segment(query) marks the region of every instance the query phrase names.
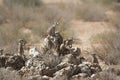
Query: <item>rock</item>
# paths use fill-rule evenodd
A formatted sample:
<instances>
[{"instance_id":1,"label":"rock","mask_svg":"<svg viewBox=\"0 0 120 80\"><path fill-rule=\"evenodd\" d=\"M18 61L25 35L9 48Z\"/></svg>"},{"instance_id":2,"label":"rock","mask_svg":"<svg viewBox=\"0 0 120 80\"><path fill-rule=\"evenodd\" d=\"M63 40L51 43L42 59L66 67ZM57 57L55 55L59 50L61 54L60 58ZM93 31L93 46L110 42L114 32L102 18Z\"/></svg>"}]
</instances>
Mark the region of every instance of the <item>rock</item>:
<instances>
[{"instance_id":1,"label":"rock","mask_svg":"<svg viewBox=\"0 0 120 80\"><path fill-rule=\"evenodd\" d=\"M12 71L15 70L11 67L7 67L6 70Z\"/></svg>"},{"instance_id":2,"label":"rock","mask_svg":"<svg viewBox=\"0 0 120 80\"><path fill-rule=\"evenodd\" d=\"M50 79L51 80L71 80L69 79L68 78L66 75L58 75L60 76L56 76Z\"/></svg>"},{"instance_id":3,"label":"rock","mask_svg":"<svg viewBox=\"0 0 120 80\"><path fill-rule=\"evenodd\" d=\"M65 55L62 61L63 62L69 63L72 64L76 64L74 65L78 64L78 59L74 56L72 54L69 54Z\"/></svg>"},{"instance_id":4,"label":"rock","mask_svg":"<svg viewBox=\"0 0 120 80\"><path fill-rule=\"evenodd\" d=\"M38 75L34 75L36 76L31 76L27 79L30 80L41 80L42 78L42 76Z\"/></svg>"},{"instance_id":5,"label":"rock","mask_svg":"<svg viewBox=\"0 0 120 80\"><path fill-rule=\"evenodd\" d=\"M69 51L72 51L70 53L77 57L78 56L81 54L81 49L77 47L73 48Z\"/></svg>"},{"instance_id":6,"label":"rock","mask_svg":"<svg viewBox=\"0 0 120 80\"><path fill-rule=\"evenodd\" d=\"M42 80L50 80L50 77L46 76L42 76Z\"/></svg>"},{"instance_id":7,"label":"rock","mask_svg":"<svg viewBox=\"0 0 120 80\"><path fill-rule=\"evenodd\" d=\"M73 78L71 79L76 79L74 80L78 79L85 78L89 76L85 73L80 73L71 77Z\"/></svg>"},{"instance_id":8,"label":"rock","mask_svg":"<svg viewBox=\"0 0 120 80\"><path fill-rule=\"evenodd\" d=\"M55 68L57 71L63 69L61 68L65 68L72 65L72 64L66 62L62 62L55 67Z\"/></svg>"},{"instance_id":9,"label":"rock","mask_svg":"<svg viewBox=\"0 0 120 80\"><path fill-rule=\"evenodd\" d=\"M33 58L29 59L26 63L26 67L30 68L31 66L36 67L40 69L41 69L41 70L46 68L46 65L44 61L41 61L36 58Z\"/></svg>"},{"instance_id":10,"label":"rock","mask_svg":"<svg viewBox=\"0 0 120 80\"><path fill-rule=\"evenodd\" d=\"M56 78L60 77L64 77L68 79L69 80L69 79L74 73L77 67L73 65L72 65L70 66L69 66L58 71L54 74L54 78L58 79Z\"/></svg>"},{"instance_id":11,"label":"rock","mask_svg":"<svg viewBox=\"0 0 120 80\"><path fill-rule=\"evenodd\" d=\"M81 73L85 73L89 76L93 75L92 74L92 72L89 66L85 64L81 64L77 66L80 68L81 72Z\"/></svg>"},{"instance_id":12,"label":"rock","mask_svg":"<svg viewBox=\"0 0 120 80\"><path fill-rule=\"evenodd\" d=\"M36 75L35 76L31 76L27 79L30 80L50 80L50 77L46 76Z\"/></svg>"},{"instance_id":13,"label":"rock","mask_svg":"<svg viewBox=\"0 0 120 80\"><path fill-rule=\"evenodd\" d=\"M11 67L16 70L20 70L24 65L25 67L25 61L21 56L15 55L16 56L11 56L7 61L6 63L6 67Z\"/></svg>"},{"instance_id":14,"label":"rock","mask_svg":"<svg viewBox=\"0 0 120 80\"><path fill-rule=\"evenodd\" d=\"M30 49L29 50L29 56L36 57L40 54L41 54L35 47Z\"/></svg>"},{"instance_id":15,"label":"rock","mask_svg":"<svg viewBox=\"0 0 120 80\"><path fill-rule=\"evenodd\" d=\"M51 77L53 77L53 75L56 71L56 69L52 69L46 68L45 70L44 68L41 72L41 75L45 76L44 75Z\"/></svg>"},{"instance_id":16,"label":"rock","mask_svg":"<svg viewBox=\"0 0 120 80\"><path fill-rule=\"evenodd\" d=\"M92 73L93 74L97 73L101 71L102 71L102 70L99 64L93 63L95 64L91 64L90 66Z\"/></svg>"},{"instance_id":17,"label":"rock","mask_svg":"<svg viewBox=\"0 0 120 80\"><path fill-rule=\"evenodd\" d=\"M5 55L1 55L0 58L0 68L3 67L5 67L5 65L7 58Z\"/></svg>"},{"instance_id":18,"label":"rock","mask_svg":"<svg viewBox=\"0 0 120 80\"><path fill-rule=\"evenodd\" d=\"M93 74L92 73L91 78L93 78L97 75L95 74Z\"/></svg>"}]
</instances>

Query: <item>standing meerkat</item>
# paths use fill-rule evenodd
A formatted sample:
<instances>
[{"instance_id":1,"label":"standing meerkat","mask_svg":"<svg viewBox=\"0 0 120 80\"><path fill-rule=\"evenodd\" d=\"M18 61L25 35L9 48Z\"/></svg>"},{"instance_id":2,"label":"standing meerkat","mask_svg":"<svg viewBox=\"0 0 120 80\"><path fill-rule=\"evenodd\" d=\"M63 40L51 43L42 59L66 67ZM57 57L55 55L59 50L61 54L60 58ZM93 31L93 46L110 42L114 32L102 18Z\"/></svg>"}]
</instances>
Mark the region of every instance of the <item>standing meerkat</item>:
<instances>
[{"instance_id":1,"label":"standing meerkat","mask_svg":"<svg viewBox=\"0 0 120 80\"><path fill-rule=\"evenodd\" d=\"M92 55L91 53L92 59L92 63L96 63L99 64L98 60L95 53L93 53Z\"/></svg>"},{"instance_id":2,"label":"standing meerkat","mask_svg":"<svg viewBox=\"0 0 120 80\"><path fill-rule=\"evenodd\" d=\"M24 47L26 42L22 39L20 39L18 45L18 55L24 55Z\"/></svg>"},{"instance_id":3,"label":"standing meerkat","mask_svg":"<svg viewBox=\"0 0 120 80\"><path fill-rule=\"evenodd\" d=\"M73 39L74 38L70 38L66 40L65 39L65 44L66 48L70 49L71 47L72 49Z\"/></svg>"},{"instance_id":4,"label":"standing meerkat","mask_svg":"<svg viewBox=\"0 0 120 80\"><path fill-rule=\"evenodd\" d=\"M91 70L93 74L98 72L102 71L102 69L100 65L99 64L98 60L96 56L97 55L93 53L92 55L91 53L92 57L92 64L90 66Z\"/></svg>"},{"instance_id":5,"label":"standing meerkat","mask_svg":"<svg viewBox=\"0 0 120 80\"><path fill-rule=\"evenodd\" d=\"M56 23L52 25L47 31L48 35L53 36L55 36L55 31L58 24L59 23Z\"/></svg>"},{"instance_id":6,"label":"standing meerkat","mask_svg":"<svg viewBox=\"0 0 120 80\"><path fill-rule=\"evenodd\" d=\"M0 49L0 55L4 55L3 54L4 49Z\"/></svg>"}]
</instances>

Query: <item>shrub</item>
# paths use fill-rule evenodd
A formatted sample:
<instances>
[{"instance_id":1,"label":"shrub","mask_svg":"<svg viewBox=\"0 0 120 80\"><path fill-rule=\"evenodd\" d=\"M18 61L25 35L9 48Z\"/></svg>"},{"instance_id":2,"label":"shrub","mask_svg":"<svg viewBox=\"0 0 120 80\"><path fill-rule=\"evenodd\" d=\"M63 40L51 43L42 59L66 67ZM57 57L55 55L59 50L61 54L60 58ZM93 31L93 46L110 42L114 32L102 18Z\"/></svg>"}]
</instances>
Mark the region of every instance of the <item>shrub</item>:
<instances>
[{"instance_id":1,"label":"shrub","mask_svg":"<svg viewBox=\"0 0 120 80\"><path fill-rule=\"evenodd\" d=\"M29 41L29 39L28 35L24 34L23 36L22 34L19 30L19 27L14 26L14 27L11 25L7 26L9 25L1 25L0 28L0 48L5 48L5 53L16 53L17 51L18 46L17 48L18 44L18 40L20 39L24 39L28 41Z\"/></svg>"},{"instance_id":2,"label":"shrub","mask_svg":"<svg viewBox=\"0 0 120 80\"><path fill-rule=\"evenodd\" d=\"M97 2L97 3L101 3L105 5L110 5L114 2L116 2L116 0L93 0Z\"/></svg>"},{"instance_id":3,"label":"shrub","mask_svg":"<svg viewBox=\"0 0 120 80\"><path fill-rule=\"evenodd\" d=\"M120 33L112 32L108 33L106 33L100 34L93 38L91 39L95 39L91 41L93 42L91 43L94 50L99 56L99 57L107 62L107 63L112 64L119 64L120 58L120 53L119 55L120 47L119 41L120 37ZM99 47L94 46L94 43L100 44Z\"/></svg>"},{"instance_id":4,"label":"shrub","mask_svg":"<svg viewBox=\"0 0 120 80\"><path fill-rule=\"evenodd\" d=\"M98 4L97 4L93 2L87 2L89 1L86 2L82 4L78 4L76 8L76 17L77 19L81 19L85 21L103 21L107 19L105 12L105 9ZM82 6L82 7L81 8L81 6Z\"/></svg>"},{"instance_id":5,"label":"shrub","mask_svg":"<svg viewBox=\"0 0 120 80\"><path fill-rule=\"evenodd\" d=\"M114 51L114 52L107 55L104 60L105 60L105 62L109 63L107 64L115 65L120 64L120 56L119 52Z\"/></svg>"},{"instance_id":6,"label":"shrub","mask_svg":"<svg viewBox=\"0 0 120 80\"><path fill-rule=\"evenodd\" d=\"M68 34L68 31L66 31L69 26L68 24L69 22L68 17L62 15L67 14L67 11L63 13L56 5L53 7L49 8L49 6L41 5L43 6L37 7L33 7L25 6L27 7L20 5L16 5L16 3L12 2L14 3L10 2L14 6L10 6L6 3L12 0L4 0L7 2L2 6L0 8L0 39L0 47L2 47L14 44L19 40L17 39L23 38L29 42L33 43L37 43L40 42L41 35L43 37L47 30L53 23L58 21L58 19L62 16L62 20L61 20L59 25L57 29L61 32L64 37L72 36L70 35L72 34ZM31 0L33 1L35 0ZM22 0L19 0L20 1Z\"/></svg>"},{"instance_id":7,"label":"shrub","mask_svg":"<svg viewBox=\"0 0 120 80\"><path fill-rule=\"evenodd\" d=\"M4 3L9 6L14 6L16 3L16 5L29 6L40 6L42 2L40 1L42 0L4 0Z\"/></svg>"}]
</instances>

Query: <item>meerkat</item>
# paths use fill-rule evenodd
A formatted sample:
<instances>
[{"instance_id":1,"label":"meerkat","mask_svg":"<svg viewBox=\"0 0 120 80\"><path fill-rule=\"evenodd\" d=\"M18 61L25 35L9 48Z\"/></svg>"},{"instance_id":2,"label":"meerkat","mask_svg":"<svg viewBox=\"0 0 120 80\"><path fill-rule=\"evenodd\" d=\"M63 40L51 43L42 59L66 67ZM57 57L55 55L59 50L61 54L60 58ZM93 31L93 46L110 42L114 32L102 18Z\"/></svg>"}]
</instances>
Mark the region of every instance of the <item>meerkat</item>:
<instances>
[{"instance_id":1,"label":"meerkat","mask_svg":"<svg viewBox=\"0 0 120 80\"><path fill-rule=\"evenodd\" d=\"M93 53L92 55L91 53L92 59L92 63L96 63L99 64L98 60L96 56L97 55Z\"/></svg>"}]
</instances>

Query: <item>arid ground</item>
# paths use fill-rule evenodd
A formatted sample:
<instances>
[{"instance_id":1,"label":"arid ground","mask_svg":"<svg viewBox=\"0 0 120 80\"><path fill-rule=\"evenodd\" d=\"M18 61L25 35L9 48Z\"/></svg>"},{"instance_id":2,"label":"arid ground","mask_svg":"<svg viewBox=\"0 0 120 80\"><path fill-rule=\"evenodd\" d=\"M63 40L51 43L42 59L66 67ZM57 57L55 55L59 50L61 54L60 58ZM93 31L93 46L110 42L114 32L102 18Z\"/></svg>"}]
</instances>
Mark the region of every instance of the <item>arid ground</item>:
<instances>
[{"instance_id":1,"label":"arid ground","mask_svg":"<svg viewBox=\"0 0 120 80\"><path fill-rule=\"evenodd\" d=\"M4 74L0 74L0 80L26 80L26 76L32 79L28 79L30 80L85 80L119 80L120 76L120 67L119 69L120 61L120 41L119 43L120 35L120 1L118 0L0 0L0 50L4 50L3 53L5 54L0 54L0 69L3 73ZM81 52L77 51L79 52L79 56L76 57L75 60L72 54L68 54L62 57L57 55L58 56L51 54L52 53L60 54L56 52L55 51L51 52L51 51L55 49L48 49L48 52L43 52L46 53L50 53L50 54L51 55L42 55L38 56L40 60L40 61L35 58L28 58L31 49L35 49L36 52L32 55L39 53L43 53L41 49L41 48L45 42L44 40L48 35L47 31L49 27L51 27L54 23L58 23L57 27L56 28L56 32L60 32L62 36L64 41L70 38L74 39L73 40L73 51L75 47L76 47L81 50ZM18 70L14 69L14 66L11 67L15 70L13 70L9 69L8 65L6 63L12 61L10 57L5 58L5 65L3 67L3 59L3 55L9 54L11 54L13 58L18 52L18 44L20 39L26 40L26 44L24 48L24 53L27 57L23 59L25 63L29 63L29 64L25 64ZM94 72L93 74L91 66L93 66L92 61L91 54L96 54L99 63L95 64L94 69L97 64L97 67ZM82 57L85 58L85 64L83 61L83 63L78 60L82 58ZM45 65L43 64L46 64L42 74L42 70L40 66ZM16 76L16 73L20 73L20 74L25 77ZM82 72L81 65L85 65L82 67L86 70ZM31 68L29 61L34 63ZM97 72L98 65L101 69L103 69ZM78 62L79 64L70 63L73 61ZM89 69L85 67L86 63L90 67ZM9 76L8 72L12 72L13 73ZM38 70L40 75L36 75L34 74L38 74L37 71ZM90 69L92 74L88 73ZM68 59L68 63L64 62ZM62 73L62 78L61 76L59 73ZM17 78L13 78L14 75ZM35 71L32 72L33 68ZM74 74L70 74L68 73L73 73ZM86 74L81 74L81 73L85 73ZM87 78L86 79L86 75L87 73ZM36 59L34 60L31 59ZM28 69L28 74L27 72ZM66 70L67 72L64 71ZM8 75L6 76L3 75Z\"/></svg>"}]
</instances>

